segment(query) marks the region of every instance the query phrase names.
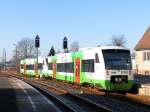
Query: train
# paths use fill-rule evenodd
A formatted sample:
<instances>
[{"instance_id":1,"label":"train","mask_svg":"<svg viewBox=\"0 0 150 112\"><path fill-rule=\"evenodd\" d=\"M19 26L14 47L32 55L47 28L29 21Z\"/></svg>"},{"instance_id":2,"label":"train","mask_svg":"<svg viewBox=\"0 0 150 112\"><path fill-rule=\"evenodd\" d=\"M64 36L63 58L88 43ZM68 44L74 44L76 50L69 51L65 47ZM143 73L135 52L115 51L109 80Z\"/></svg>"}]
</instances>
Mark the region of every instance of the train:
<instances>
[{"instance_id":1,"label":"train","mask_svg":"<svg viewBox=\"0 0 150 112\"><path fill-rule=\"evenodd\" d=\"M53 56L49 56L45 58L36 58L28 59L24 59L20 61L20 69L21 73L23 76L32 77L49 78L73 83L83 85L88 85L108 91L130 91L132 88L134 84L134 77L132 71L132 66L130 50L126 48L117 46L97 46L99 47L88 48L84 48L77 50L79 51L71 52L67 52L58 53ZM38 74L38 76L35 75Z\"/></svg>"}]
</instances>

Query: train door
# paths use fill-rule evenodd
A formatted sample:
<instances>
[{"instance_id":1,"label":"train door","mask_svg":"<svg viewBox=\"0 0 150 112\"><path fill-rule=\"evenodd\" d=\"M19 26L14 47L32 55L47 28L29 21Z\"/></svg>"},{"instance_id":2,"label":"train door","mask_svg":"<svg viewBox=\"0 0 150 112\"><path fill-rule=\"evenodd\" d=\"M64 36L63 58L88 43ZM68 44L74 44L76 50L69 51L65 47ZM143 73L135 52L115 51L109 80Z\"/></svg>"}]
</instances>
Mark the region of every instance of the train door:
<instances>
[{"instance_id":1,"label":"train door","mask_svg":"<svg viewBox=\"0 0 150 112\"><path fill-rule=\"evenodd\" d=\"M76 58L75 61L75 68L76 70L75 75L75 80L76 78L75 82L77 83L80 83L80 58Z\"/></svg>"},{"instance_id":2,"label":"train door","mask_svg":"<svg viewBox=\"0 0 150 112\"><path fill-rule=\"evenodd\" d=\"M53 78L56 79L56 60L54 60L53 63Z\"/></svg>"}]
</instances>

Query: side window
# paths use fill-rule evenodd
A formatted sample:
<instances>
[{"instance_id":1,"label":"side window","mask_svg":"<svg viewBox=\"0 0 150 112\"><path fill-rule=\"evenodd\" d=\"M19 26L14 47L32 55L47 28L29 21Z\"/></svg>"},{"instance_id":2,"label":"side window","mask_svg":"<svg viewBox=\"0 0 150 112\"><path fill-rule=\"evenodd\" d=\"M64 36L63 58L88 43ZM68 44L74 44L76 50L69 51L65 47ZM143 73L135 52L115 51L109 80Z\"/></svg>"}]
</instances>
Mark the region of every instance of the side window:
<instances>
[{"instance_id":1,"label":"side window","mask_svg":"<svg viewBox=\"0 0 150 112\"><path fill-rule=\"evenodd\" d=\"M30 65L30 69L33 70L34 70L34 65Z\"/></svg>"},{"instance_id":2,"label":"side window","mask_svg":"<svg viewBox=\"0 0 150 112\"><path fill-rule=\"evenodd\" d=\"M48 70L52 70L53 68L52 67L52 63L48 63Z\"/></svg>"},{"instance_id":3,"label":"side window","mask_svg":"<svg viewBox=\"0 0 150 112\"><path fill-rule=\"evenodd\" d=\"M26 70L34 70L34 65L26 65Z\"/></svg>"},{"instance_id":4,"label":"side window","mask_svg":"<svg viewBox=\"0 0 150 112\"><path fill-rule=\"evenodd\" d=\"M65 72L72 73L74 72L74 63L72 62L68 62L70 63L64 63L65 71Z\"/></svg>"},{"instance_id":5,"label":"side window","mask_svg":"<svg viewBox=\"0 0 150 112\"><path fill-rule=\"evenodd\" d=\"M46 58L46 62L48 65L48 58Z\"/></svg>"},{"instance_id":6,"label":"side window","mask_svg":"<svg viewBox=\"0 0 150 112\"><path fill-rule=\"evenodd\" d=\"M97 52L95 55L95 63L99 63L99 57Z\"/></svg>"},{"instance_id":7,"label":"side window","mask_svg":"<svg viewBox=\"0 0 150 112\"><path fill-rule=\"evenodd\" d=\"M45 64L43 59L43 66Z\"/></svg>"},{"instance_id":8,"label":"side window","mask_svg":"<svg viewBox=\"0 0 150 112\"><path fill-rule=\"evenodd\" d=\"M94 72L94 59L89 59L91 60L82 60L82 72Z\"/></svg>"},{"instance_id":9,"label":"side window","mask_svg":"<svg viewBox=\"0 0 150 112\"><path fill-rule=\"evenodd\" d=\"M64 72L64 64L62 63L57 63L57 72Z\"/></svg>"},{"instance_id":10,"label":"side window","mask_svg":"<svg viewBox=\"0 0 150 112\"><path fill-rule=\"evenodd\" d=\"M29 70L29 65L26 65L26 70Z\"/></svg>"},{"instance_id":11,"label":"side window","mask_svg":"<svg viewBox=\"0 0 150 112\"><path fill-rule=\"evenodd\" d=\"M42 68L42 63L39 63L38 65L38 69L42 69L43 67Z\"/></svg>"},{"instance_id":12,"label":"side window","mask_svg":"<svg viewBox=\"0 0 150 112\"><path fill-rule=\"evenodd\" d=\"M24 69L24 65L21 65L21 69Z\"/></svg>"},{"instance_id":13,"label":"side window","mask_svg":"<svg viewBox=\"0 0 150 112\"><path fill-rule=\"evenodd\" d=\"M69 69L70 73L74 73L74 63L73 62L69 64Z\"/></svg>"},{"instance_id":14,"label":"side window","mask_svg":"<svg viewBox=\"0 0 150 112\"><path fill-rule=\"evenodd\" d=\"M62 72L73 73L74 71L74 63L72 62L68 62L70 63L57 63L57 72Z\"/></svg>"}]
</instances>

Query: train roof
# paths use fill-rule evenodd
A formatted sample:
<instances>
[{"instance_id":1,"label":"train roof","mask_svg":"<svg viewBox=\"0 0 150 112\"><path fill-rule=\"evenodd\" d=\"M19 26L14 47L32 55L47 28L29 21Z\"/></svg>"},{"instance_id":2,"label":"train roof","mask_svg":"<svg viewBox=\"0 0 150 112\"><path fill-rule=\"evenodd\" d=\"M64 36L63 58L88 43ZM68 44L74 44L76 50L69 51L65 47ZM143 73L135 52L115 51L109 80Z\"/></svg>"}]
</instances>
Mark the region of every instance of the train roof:
<instances>
[{"instance_id":1,"label":"train roof","mask_svg":"<svg viewBox=\"0 0 150 112\"><path fill-rule=\"evenodd\" d=\"M118 46L99 46L95 47L88 47L82 48L77 51L75 51L75 52L84 51L82 52L92 50L93 51L94 50L98 50L111 49L118 49L122 50L120 49L125 50L129 50L129 49L124 47ZM74 52L69 52L65 53L66 52L62 52L55 55L58 56L62 56L60 55L64 56L62 55L68 55ZM27 61L31 60L29 61L33 60L31 61L35 60L36 62L36 58L26 58L28 59L23 59L21 60L22 62L20 63L24 63L23 62L23 61ZM38 61L39 59L40 61L47 58L53 58L50 56L46 57L38 57Z\"/></svg>"},{"instance_id":2,"label":"train roof","mask_svg":"<svg viewBox=\"0 0 150 112\"><path fill-rule=\"evenodd\" d=\"M129 50L129 49L124 47L118 46L102 46L97 48L106 49L120 49Z\"/></svg>"},{"instance_id":3,"label":"train roof","mask_svg":"<svg viewBox=\"0 0 150 112\"><path fill-rule=\"evenodd\" d=\"M88 47L79 49L79 51L90 50L99 49L103 50L104 49L116 49L129 50L129 49L124 47L118 46L99 46L97 47Z\"/></svg>"}]
</instances>

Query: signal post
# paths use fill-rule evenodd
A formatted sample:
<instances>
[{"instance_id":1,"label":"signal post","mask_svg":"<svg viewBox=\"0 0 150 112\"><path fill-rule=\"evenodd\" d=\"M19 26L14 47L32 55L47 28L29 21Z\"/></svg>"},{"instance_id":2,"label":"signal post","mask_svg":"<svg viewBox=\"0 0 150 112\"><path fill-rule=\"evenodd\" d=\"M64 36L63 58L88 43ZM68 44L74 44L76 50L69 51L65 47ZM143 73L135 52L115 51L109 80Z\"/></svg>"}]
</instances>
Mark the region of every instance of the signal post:
<instances>
[{"instance_id":1,"label":"signal post","mask_svg":"<svg viewBox=\"0 0 150 112\"><path fill-rule=\"evenodd\" d=\"M37 50L37 60L35 66L35 79L38 80L38 49L40 46L40 37L37 35L35 39L35 47Z\"/></svg>"}]
</instances>

